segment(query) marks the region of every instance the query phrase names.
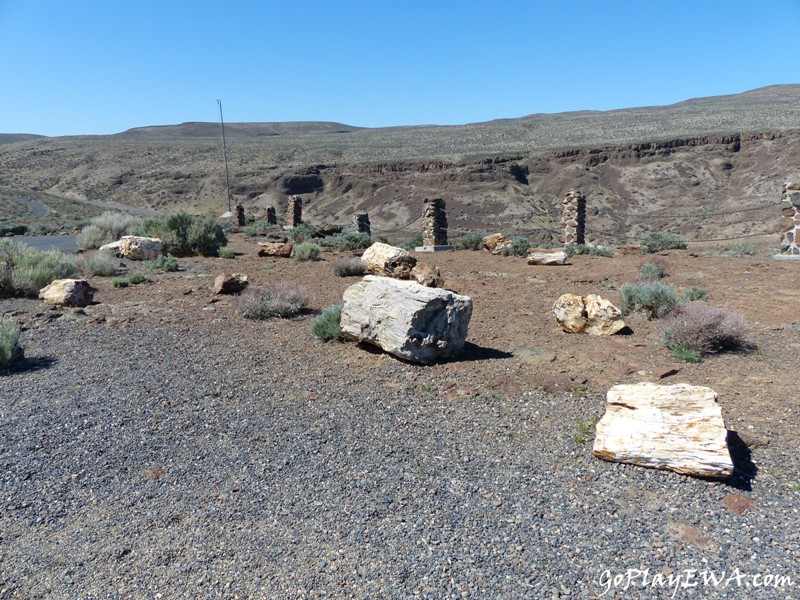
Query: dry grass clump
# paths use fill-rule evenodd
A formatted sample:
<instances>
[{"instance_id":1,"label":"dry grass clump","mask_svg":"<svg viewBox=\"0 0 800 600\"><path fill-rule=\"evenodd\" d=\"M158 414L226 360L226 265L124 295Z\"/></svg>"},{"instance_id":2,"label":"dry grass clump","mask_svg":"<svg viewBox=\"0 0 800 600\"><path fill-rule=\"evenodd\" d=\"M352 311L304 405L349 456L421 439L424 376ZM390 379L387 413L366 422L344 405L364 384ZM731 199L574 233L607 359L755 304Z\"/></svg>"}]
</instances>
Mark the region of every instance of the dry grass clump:
<instances>
[{"instance_id":1,"label":"dry grass clump","mask_svg":"<svg viewBox=\"0 0 800 600\"><path fill-rule=\"evenodd\" d=\"M302 287L292 284L283 284L248 289L237 298L236 310L243 316L250 319L265 319L273 317L288 318L298 315L304 310L308 303L307 293Z\"/></svg>"},{"instance_id":2,"label":"dry grass clump","mask_svg":"<svg viewBox=\"0 0 800 600\"><path fill-rule=\"evenodd\" d=\"M655 281L636 284L623 284L620 289L622 299L620 309L626 315L636 311L643 311L649 319L660 318L678 306L679 298L674 286Z\"/></svg>"},{"instance_id":3,"label":"dry grass clump","mask_svg":"<svg viewBox=\"0 0 800 600\"><path fill-rule=\"evenodd\" d=\"M333 274L339 277L356 276L363 276L367 270L367 265L360 258L354 257L347 258L343 257L335 260L332 264Z\"/></svg>"},{"instance_id":4,"label":"dry grass clump","mask_svg":"<svg viewBox=\"0 0 800 600\"><path fill-rule=\"evenodd\" d=\"M307 261L315 261L319 260L320 252L320 246L310 242L304 242L294 246L292 257L296 260L302 262Z\"/></svg>"},{"instance_id":5,"label":"dry grass clump","mask_svg":"<svg viewBox=\"0 0 800 600\"><path fill-rule=\"evenodd\" d=\"M0 370L8 367L23 357L23 351L19 343L19 337L20 333L18 325L14 320L4 317L0 317Z\"/></svg>"},{"instance_id":6,"label":"dry grass clump","mask_svg":"<svg viewBox=\"0 0 800 600\"><path fill-rule=\"evenodd\" d=\"M104 245L118 240L125 235L130 235L131 231L140 224L141 219L136 216L119 212L107 211L92 219L89 225L82 230L77 239L78 246L85 250L99 248Z\"/></svg>"},{"instance_id":7,"label":"dry grass clump","mask_svg":"<svg viewBox=\"0 0 800 600\"><path fill-rule=\"evenodd\" d=\"M118 261L115 258L104 252L98 252L88 255L85 254L77 256L75 260L78 270L85 276L92 276L109 277L116 274Z\"/></svg>"},{"instance_id":8,"label":"dry grass clump","mask_svg":"<svg viewBox=\"0 0 800 600\"><path fill-rule=\"evenodd\" d=\"M728 309L709 306L703 303L691 303L673 312L660 324L661 341L673 352L682 352L688 349L702 354L740 349L745 345L746 324L744 318L737 313Z\"/></svg>"},{"instance_id":9,"label":"dry grass clump","mask_svg":"<svg viewBox=\"0 0 800 600\"><path fill-rule=\"evenodd\" d=\"M75 275L77 268L73 259L57 251L40 251L22 244L16 244L8 240L0 240L0 297L7 296L35 296L41 289L50 284L53 280L69 278Z\"/></svg>"}]
</instances>

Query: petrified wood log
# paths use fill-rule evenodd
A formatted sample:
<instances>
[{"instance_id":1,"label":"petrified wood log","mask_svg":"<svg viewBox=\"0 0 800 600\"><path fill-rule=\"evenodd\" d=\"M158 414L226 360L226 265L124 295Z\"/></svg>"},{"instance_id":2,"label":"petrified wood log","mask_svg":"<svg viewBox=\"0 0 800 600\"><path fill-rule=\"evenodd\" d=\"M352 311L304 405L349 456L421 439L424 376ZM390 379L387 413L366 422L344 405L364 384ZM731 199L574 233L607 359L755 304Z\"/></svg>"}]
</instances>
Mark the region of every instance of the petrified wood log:
<instances>
[{"instance_id":1,"label":"petrified wood log","mask_svg":"<svg viewBox=\"0 0 800 600\"><path fill-rule=\"evenodd\" d=\"M371 274L402 279L409 279L411 271L417 263L416 258L410 255L406 250L383 243L377 242L368 248L364 253L361 260L367 265L368 270Z\"/></svg>"}]
</instances>

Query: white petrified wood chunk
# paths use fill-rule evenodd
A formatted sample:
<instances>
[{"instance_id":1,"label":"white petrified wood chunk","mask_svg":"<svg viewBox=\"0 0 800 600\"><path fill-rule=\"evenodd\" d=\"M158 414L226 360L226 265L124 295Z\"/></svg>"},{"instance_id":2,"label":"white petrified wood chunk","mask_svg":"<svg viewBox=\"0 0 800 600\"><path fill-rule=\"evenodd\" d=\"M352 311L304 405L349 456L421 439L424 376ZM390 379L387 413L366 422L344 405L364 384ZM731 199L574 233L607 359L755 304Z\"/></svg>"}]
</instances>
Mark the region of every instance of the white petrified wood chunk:
<instances>
[{"instance_id":1,"label":"white petrified wood chunk","mask_svg":"<svg viewBox=\"0 0 800 600\"><path fill-rule=\"evenodd\" d=\"M497 255L501 254L505 248L511 248L513 244L512 240L502 233L498 233L487 235L482 238L483 247L492 254Z\"/></svg>"},{"instance_id":2,"label":"white petrified wood chunk","mask_svg":"<svg viewBox=\"0 0 800 600\"><path fill-rule=\"evenodd\" d=\"M402 281L390 278L368 275L361 281L351 286L344 291L340 325L345 337L361 342L367 342L401 358L417 362L428 363L444 358L454 357L462 350L465 343L473 306L471 298L441 289L426 287L412 281Z\"/></svg>"},{"instance_id":3,"label":"white petrified wood chunk","mask_svg":"<svg viewBox=\"0 0 800 600\"><path fill-rule=\"evenodd\" d=\"M606 460L633 464L651 468L671 470L683 474L707 477L727 477L733 473L733 464L727 444L727 432L715 392L711 388L686 384L663 386L650 383L618 385L608 390L606 412L597 426L593 452L596 457Z\"/></svg>"},{"instance_id":4,"label":"white petrified wood chunk","mask_svg":"<svg viewBox=\"0 0 800 600\"><path fill-rule=\"evenodd\" d=\"M568 258L567 254L563 251L548 252L534 251L527 254L527 264L532 265L565 265Z\"/></svg>"},{"instance_id":5,"label":"white petrified wood chunk","mask_svg":"<svg viewBox=\"0 0 800 600\"><path fill-rule=\"evenodd\" d=\"M139 236L123 236L118 241L107 244L101 247L99 251L110 252L120 258L126 258L132 260L156 260L161 254L163 245L161 240L157 238L151 238Z\"/></svg>"},{"instance_id":6,"label":"white petrified wood chunk","mask_svg":"<svg viewBox=\"0 0 800 600\"><path fill-rule=\"evenodd\" d=\"M62 279L52 281L50 284L40 290L39 297L45 304L50 304L59 306L84 307L91 303L93 295L91 287L87 281L82 279Z\"/></svg>"},{"instance_id":7,"label":"white petrified wood chunk","mask_svg":"<svg viewBox=\"0 0 800 600\"><path fill-rule=\"evenodd\" d=\"M416 258L410 255L406 250L376 241L373 245L366 249L361 259L367 266L368 270L371 274L402 279L408 279L412 270L416 264Z\"/></svg>"},{"instance_id":8,"label":"white petrified wood chunk","mask_svg":"<svg viewBox=\"0 0 800 600\"><path fill-rule=\"evenodd\" d=\"M626 327L620 310L609 301L597 295L591 294L584 297L573 294L563 294L554 304L552 310L557 321L564 331L571 333L585 333L597 336L613 335Z\"/></svg>"}]
</instances>

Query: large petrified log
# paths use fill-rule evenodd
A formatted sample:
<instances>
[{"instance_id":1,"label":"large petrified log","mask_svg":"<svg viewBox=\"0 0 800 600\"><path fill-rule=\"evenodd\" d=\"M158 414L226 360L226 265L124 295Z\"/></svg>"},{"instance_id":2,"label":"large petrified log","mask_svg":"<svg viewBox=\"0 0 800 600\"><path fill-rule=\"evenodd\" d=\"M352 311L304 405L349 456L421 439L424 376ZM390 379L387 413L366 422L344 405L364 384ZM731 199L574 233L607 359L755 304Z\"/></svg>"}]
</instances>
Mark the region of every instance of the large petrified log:
<instances>
[{"instance_id":1,"label":"large petrified log","mask_svg":"<svg viewBox=\"0 0 800 600\"><path fill-rule=\"evenodd\" d=\"M258 256L262 257L269 256L273 256L287 258L291 257L293 246L293 242L258 242L259 249L258 252Z\"/></svg>"},{"instance_id":2,"label":"large petrified log","mask_svg":"<svg viewBox=\"0 0 800 600\"><path fill-rule=\"evenodd\" d=\"M100 251L112 253L119 258L126 258L132 260L156 260L161 254L163 245L161 240L157 238L151 238L139 236L123 236L118 241L107 244L100 247Z\"/></svg>"},{"instance_id":3,"label":"large petrified log","mask_svg":"<svg viewBox=\"0 0 800 600\"><path fill-rule=\"evenodd\" d=\"M597 426L593 452L596 457L609 461L629 463L651 468L671 470L683 474L708 477L727 477L733 473L733 465L727 445L727 433L715 392L711 388L686 384L663 386L649 383L618 385L607 391L607 411Z\"/></svg>"},{"instance_id":4,"label":"large petrified log","mask_svg":"<svg viewBox=\"0 0 800 600\"><path fill-rule=\"evenodd\" d=\"M340 324L344 336L357 341L373 344L392 354L404 359L424 363L434 362L438 359L454 357L463 349L472 312L472 298L448 291L423 286L415 282L368 275L361 281L349 287L344 293Z\"/></svg>"},{"instance_id":5,"label":"large petrified log","mask_svg":"<svg viewBox=\"0 0 800 600\"><path fill-rule=\"evenodd\" d=\"M50 304L59 306L80 307L84 307L92 302L93 291L87 280L79 279L61 279L52 281L50 284L40 290L39 297L45 304Z\"/></svg>"},{"instance_id":6,"label":"large petrified log","mask_svg":"<svg viewBox=\"0 0 800 600\"><path fill-rule=\"evenodd\" d=\"M620 310L609 301L597 295L591 294L584 297L572 294L564 294L555 302L552 309L555 317L562 329L569 333L585 333L598 336L613 335L626 327Z\"/></svg>"},{"instance_id":7,"label":"large petrified log","mask_svg":"<svg viewBox=\"0 0 800 600\"><path fill-rule=\"evenodd\" d=\"M527 264L532 265L566 265L569 256L563 251L552 251L530 250L529 249L527 257Z\"/></svg>"},{"instance_id":8,"label":"large petrified log","mask_svg":"<svg viewBox=\"0 0 800 600\"><path fill-rule=\"evenodd\" d=\"M376 242L365 251L362 257L362 261L367 265L367 269L371 274L402 279L408 279L412 270L416 264L416 258L410 255L406 250L380 242Z\"/></svg>"}]
</instances>

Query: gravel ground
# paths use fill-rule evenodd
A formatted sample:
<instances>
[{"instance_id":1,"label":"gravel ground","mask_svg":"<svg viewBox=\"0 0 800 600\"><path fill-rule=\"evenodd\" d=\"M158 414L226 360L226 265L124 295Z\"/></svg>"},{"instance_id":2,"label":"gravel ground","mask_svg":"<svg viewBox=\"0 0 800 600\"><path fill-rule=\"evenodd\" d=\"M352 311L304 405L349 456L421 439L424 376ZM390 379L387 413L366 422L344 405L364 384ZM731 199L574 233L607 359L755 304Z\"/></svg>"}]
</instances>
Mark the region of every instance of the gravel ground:
<instances>
[{"instance_id":1,"label":"gravel ground","mask_svg":"<svg viewBox=\"0 0 800 600\"><path fill-rule=\"evenodd\" d=\"M709 570L718 577L742 576L721 586L703 585L701 573L674 597L797 598L800 582L778 589L752 586L754 574L790 576L799 581L800 537L797 492L769 478L751 488L747 467L735 482L721 483L599 461L591 456L591 440L576 440L577 422L601 414L603 397L525 391L505 396L484 382L474 359L423 368L349 345L309 342L308 318L259 322L214 318L201 327L94 319L91 306L86 315L70 310L42 311L23 332L27 368L0 377L0 466L0 597L25 598L466 597L509 598L671 597L672 587L605 585L609 577L647 568L652 576L685 575L684 569ZM754 505L738 516L720 502L732 493L747 495Z\"/></svg>"}]
</instances>

